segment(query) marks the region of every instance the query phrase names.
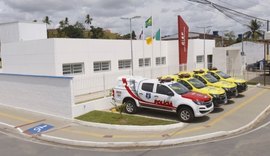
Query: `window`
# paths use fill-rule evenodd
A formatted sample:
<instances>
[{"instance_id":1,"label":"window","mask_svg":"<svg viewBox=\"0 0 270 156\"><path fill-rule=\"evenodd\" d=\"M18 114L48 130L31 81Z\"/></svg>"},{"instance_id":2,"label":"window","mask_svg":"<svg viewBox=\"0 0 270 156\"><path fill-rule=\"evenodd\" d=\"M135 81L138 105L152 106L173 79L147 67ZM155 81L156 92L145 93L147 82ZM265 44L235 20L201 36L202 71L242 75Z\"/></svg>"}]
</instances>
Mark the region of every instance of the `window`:
<instances>
[{"instance_id":1,"label":"window","mask_svg":"<svg viewBox=\"0 0 270 156\"><path fill-rule=\"evenodd\" d=\"M162 65L166 64L166 57L161 57L161 64L164 64Z\"/></svg>"},{"instance_id":2,"label":"window","mask_svg":"<svg viewBox=\"0 0 270 156\"><path fill-rule=\"evenodd\" d=\"M94 62L94 72L101 71L107 71L111 70L111 62L109 61L103 61L99 62Z\"/></svg>"},{"instance_id":3,"label":"window","mask_svg":"<svg viewBox=\"0 0 270 156\"><path fill-rule=\"evenodd\" d=\"M196 62L199 63L203 63L204 62L203 55L198 55L196 58Z\"/></svg>"},{"instance_id":4,"label":"window","mask_svg":"<svg viewBox=\"0 0 270 156\"><path fill-rule=\"evenodd\" d=\"M128 60L119 60L118 63L118 68L121 69L126 69L131 68L131 60L130 59Z\"/></svg>"},{"instance_id":5,"label":"window","mask_svg":"<svg viewBox=\"0 0 270 156\"><path fill-rule=\"evenodd\" d=\"M145 59L141 58L139 60L139 67L143 67L146 66L144 67L151 66L151 59L149 58L143 58Z\"/></svg>"},{"instance_id":6,"label":"window","mask_svg":"<svg viewBox=\"0 0 270 156\"><path fill-rule=\"evenodd\" d=\"M62 65L63 75L74 74L80 74L84 72L84 63L73 63L69 64L64 64Z\"/></svg>"},{"instance_id":7,"label":"window","mask_svg":"<svg viewBox=\"0 0 270 156\"><path fill-rule=\"evenodd\" d=\"M190 90L192 90L193 89L191 85L186 82L182 80L181 79L180 83Z\"/></svg>"},{"instance_id":8,"label":"window","mask_svg":"<svg viewBox=\"0 0 270 156\"><path fill-rule=\"evenodd\" d=\"M159 94L169 95L167 94L170 92L172 92L169 88L163 85L159 84L157 86L157 91L155 91Z\"/></svg>"},{"instance_id":9,"label":"window","mask_svg":"<svg viewBox=\"0 0 270 156\"><path fill-rule=\"evenodd\" d=\"M156 60L156 65L160 65L161 63L160 57L157 57Z\"/></svg>"},{"instance_id":10,"label":"window","mask_svg":"<svg viewBox=\"0 0 270 156\"><path fill-rule=\"evenodd\" d=\"M165 65L166 63L166 57L156 57L156 65Z\"/></svg>"},{"instance_id":11,"label":"window","mask_svg":"<svg viewBox=\"0 0 270 156\"><path fill-rule=\"evenodd\" d=\"M207 83L204 79L199 76L195 76L197 75L193 76L205 84L207 84Z\"/></svg>"},{"instance_id":12,"label":"window","mask_svg":"<svg viewBox=\"0 0 270 156\"><path fill-rule=\"evenodd\" d=\"M143 83L142 86L142 90L149 92L153 92L153 88L154 84L152 83Z\"/></svg>"}]
</instances>

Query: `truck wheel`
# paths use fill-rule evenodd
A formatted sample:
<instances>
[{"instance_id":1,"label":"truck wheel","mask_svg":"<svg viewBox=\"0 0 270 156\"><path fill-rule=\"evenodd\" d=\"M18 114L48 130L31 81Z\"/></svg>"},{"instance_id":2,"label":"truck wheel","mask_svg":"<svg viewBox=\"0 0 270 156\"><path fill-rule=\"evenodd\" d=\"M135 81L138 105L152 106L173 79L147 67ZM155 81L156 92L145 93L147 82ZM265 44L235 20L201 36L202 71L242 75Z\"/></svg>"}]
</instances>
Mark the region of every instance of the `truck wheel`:
<instances>
[{"instance_id":1,"label":"truck wheel","mask_svg":"<svg viewBox=\"0 0 270 156\"><path fill-rule=\"evenodd\" d=\"M179 109L177 113L179 120L183 122L189 122L193 120L194 118L194 114L192 110L193 109L191 109L187 107L183 107Z\"/></svg>"},{"instance_id":2,"label":"truck wheel","mask_svg":"<svg viewBox=\"0 0 270 156\"><path fill-rule=\"evenodd\" d=\"M125 102L126 108L125 106L125 111L130 114L135 114L136 113L138 109L135 102L132 100L128 100Z\"/></svg>"}]
</instances>

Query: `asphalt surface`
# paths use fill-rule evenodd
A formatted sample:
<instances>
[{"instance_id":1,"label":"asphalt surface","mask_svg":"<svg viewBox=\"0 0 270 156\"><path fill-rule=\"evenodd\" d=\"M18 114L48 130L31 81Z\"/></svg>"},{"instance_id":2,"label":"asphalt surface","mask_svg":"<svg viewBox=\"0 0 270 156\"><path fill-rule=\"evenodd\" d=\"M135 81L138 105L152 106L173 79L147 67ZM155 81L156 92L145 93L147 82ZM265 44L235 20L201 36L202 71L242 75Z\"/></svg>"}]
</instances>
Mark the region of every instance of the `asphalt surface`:
<instances>
[{"instance_id":1,"label":"asphalt surface","mask_svg":"<svg viewBox=\"0 0 270 156\"><path fill-rule=\"evenodd\" d=\"M135 150L127 148L120 150L114 151L103 149L99 149L97 150L89 148L74 148L56 145L48 145L41 142L37 143L32 141L28 139L24 139L19 136L15 136L11 134L5 130L1 129L0 132L0 148L1 156L46 156L50 155L65 156L82 156L86 155L101 156L108 156L106 155L115 156L162 156L166 155L177 156L215 156L219 155L234 156L253 156L257 155L262 156L269 156L270 148L270 115L259 125L261 126L251 131L246 132L242 134L228 138L209 141L205 142L169 147L156 148L152 148L141 150Z\"/></svg>"},{"instance_id":2,"label":"asphalt surface","mask_svg":"<svg viewBox=\"0 0 270 156\"><path fill-rule=\"evenodd\" d=\"M248 91L244 92L240 97L232 99L228 104L216 110L212 113L205 117L196 119L194 122L175 128L161 129L166 126L159 126L157 130L144 130L147 128L137 127L127 130L120 126L106 128L93 125L85 125L72 121L41 114L18 109L5 107L0 105L0 130L7 134L13 134L19 138L23 138L26 140L32 140L36 143L37 139L46 140L48 136L50 139L50 143L56 142L58 146L45 146L38 144L25 143L21 139L19 145L16 145L17 140L12 137L1 135L1 151L7 151L16 147L16 149L21 147L21 151L36 153L47 149L51 152L56 152L60 150L61 152L72 151L72 149L67 146L62 146L59 149L59 143L78 146L80 147L87 146L82 149L78 150L83 152L94 147L108 147L112 147L123 150L130 149L134 149L139 147L157 149L163 146L174 146L188 142L201 140L206 141L214 137L222 138L237 134L244 130L253 126L262 114L270 114L265 110L269 110L270 91L269 89L254 87L250 87ZM43 123L55 126L52 129L39 133L39 135L31 135L28 130ZM174 115L171 116L165 113L159 113L152 112L143 114L150 116L157 113L156 117L168 117L168 119L173 118ZM14 155L19 151L15 150L10 153L15 152ZM214 151L216 149L210 149ZM25 155L31 155L31 153Z\"/></svg>"}]
</instances>

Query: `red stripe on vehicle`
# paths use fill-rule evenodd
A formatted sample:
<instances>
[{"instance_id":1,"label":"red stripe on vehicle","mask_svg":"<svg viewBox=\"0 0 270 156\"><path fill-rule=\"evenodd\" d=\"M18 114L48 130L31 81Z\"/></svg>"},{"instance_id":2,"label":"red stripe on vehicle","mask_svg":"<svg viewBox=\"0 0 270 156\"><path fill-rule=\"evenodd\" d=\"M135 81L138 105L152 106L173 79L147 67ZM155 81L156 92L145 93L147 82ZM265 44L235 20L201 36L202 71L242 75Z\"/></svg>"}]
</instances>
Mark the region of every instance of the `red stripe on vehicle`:
<instances>
[{"instance_id":1,"label":"red stripe on vehicle","mask_svg":"<svg viewBox=\"0 0 270 156\"><path fill-rule=\"evenodd\" d=\"M135 95L129 87L127 83L127 82L126 78L122 78L122 81L124 85L130 96L137 100L143 102L147 102L143 100L142 99Z\"/></svg>"}]
</instances>

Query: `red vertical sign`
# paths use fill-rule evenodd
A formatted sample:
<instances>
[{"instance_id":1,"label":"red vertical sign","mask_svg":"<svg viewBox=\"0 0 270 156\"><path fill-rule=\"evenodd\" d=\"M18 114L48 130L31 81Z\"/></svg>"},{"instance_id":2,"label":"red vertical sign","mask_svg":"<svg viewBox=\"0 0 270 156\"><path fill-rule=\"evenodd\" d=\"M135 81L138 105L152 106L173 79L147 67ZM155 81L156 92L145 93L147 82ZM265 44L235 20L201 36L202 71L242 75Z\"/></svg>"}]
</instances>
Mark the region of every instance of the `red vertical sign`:
<instances>
[{"instance_id":1,"label":"red vertical sign","mask_svg":"<svg viewBox=\"0 0 270 156\"><path fill-rule=\"evenodd\" d=\"M181 16L178 16L178 33L179 49L179 64L187 64L187 60L188 44L188 38L189 28L188 26L182 18Z\"/></svg>"}]
</instances>

